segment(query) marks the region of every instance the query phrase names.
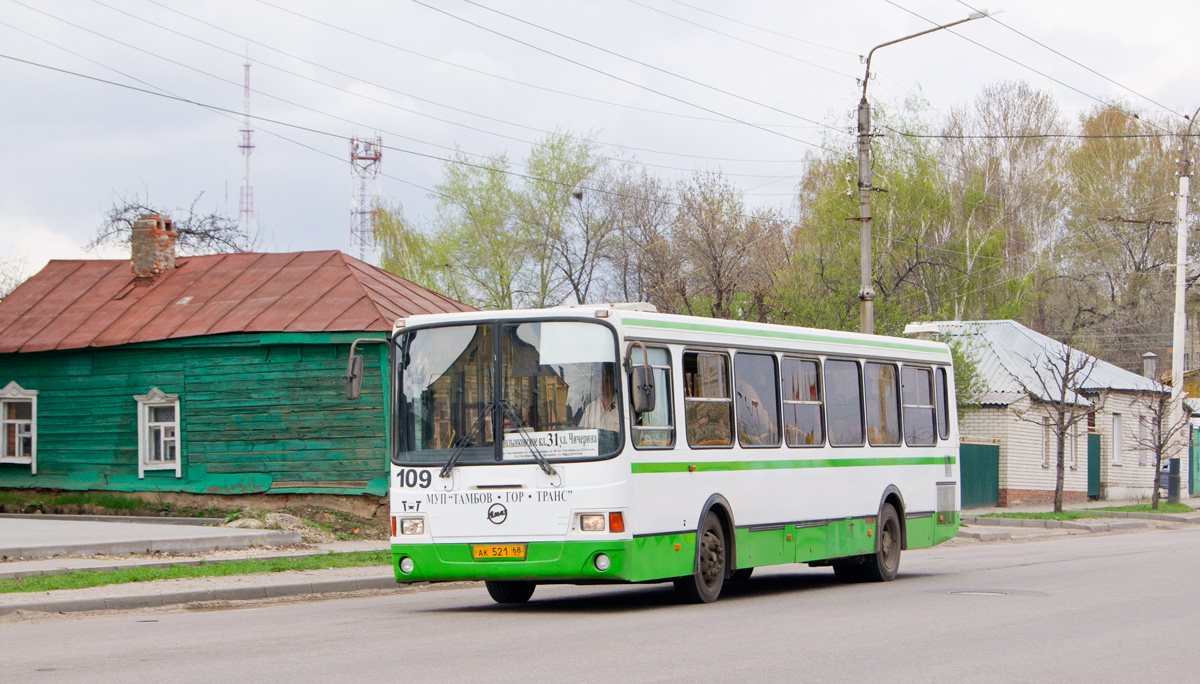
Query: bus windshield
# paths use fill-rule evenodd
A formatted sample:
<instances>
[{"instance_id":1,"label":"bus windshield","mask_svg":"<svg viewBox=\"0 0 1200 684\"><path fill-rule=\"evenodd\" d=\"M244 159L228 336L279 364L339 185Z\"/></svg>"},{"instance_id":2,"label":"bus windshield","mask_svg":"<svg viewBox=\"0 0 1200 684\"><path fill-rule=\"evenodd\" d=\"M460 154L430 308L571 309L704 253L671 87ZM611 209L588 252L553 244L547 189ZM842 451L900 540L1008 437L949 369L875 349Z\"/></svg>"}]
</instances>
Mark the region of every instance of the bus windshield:
<instances>
[{"instance_id":1,"label":"bus windshield","mask_svg":"<svg viewBox=\"0 0 1200 684\"><path fill-rule=\"evenodd\" d=\"M616 348L613 330L601 324L585 321L537 321L488 323L424 328L402 334L397 341L397 435L394 459L397 463L444 464L457 451L456 464L532 462L538 455L551 461L608 458L620 448L620 411L616 388Z\"/></svg>"}]
</instances>

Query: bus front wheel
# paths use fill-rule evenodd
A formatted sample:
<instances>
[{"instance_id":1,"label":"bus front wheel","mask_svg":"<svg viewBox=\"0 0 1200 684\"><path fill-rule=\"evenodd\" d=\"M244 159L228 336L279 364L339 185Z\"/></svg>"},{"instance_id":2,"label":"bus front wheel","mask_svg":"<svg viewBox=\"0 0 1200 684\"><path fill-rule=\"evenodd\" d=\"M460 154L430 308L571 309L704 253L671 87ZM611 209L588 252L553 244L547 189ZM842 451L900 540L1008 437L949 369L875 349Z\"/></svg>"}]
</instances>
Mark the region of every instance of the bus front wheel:
<instances>
[{"instance_id":1,"label":"bus front wheel","mask_svg":"<svg viewBox=\"0 0 1200 684\"><path fill-rule=\"evenodd\" d=\"M536 587L536 583L521 581L485 581L486 589L493 600L498 603L505 604L516 604L528 602Z\"/></svg>"},{"instance_id":2,"label":"bus front wheel","mask_svg":"<svg viewBox=\"0 0 1200 684\"><path fill-rule=\"evenodd\" d=\"M726 536L721 522L716 514L710 511L706 515L697 535L698 552L693 575L678 578L674 580L675 589L682 601L689 603L711 603L717 599L722 589L726 572Z\"/></svg>"}]
</instances>

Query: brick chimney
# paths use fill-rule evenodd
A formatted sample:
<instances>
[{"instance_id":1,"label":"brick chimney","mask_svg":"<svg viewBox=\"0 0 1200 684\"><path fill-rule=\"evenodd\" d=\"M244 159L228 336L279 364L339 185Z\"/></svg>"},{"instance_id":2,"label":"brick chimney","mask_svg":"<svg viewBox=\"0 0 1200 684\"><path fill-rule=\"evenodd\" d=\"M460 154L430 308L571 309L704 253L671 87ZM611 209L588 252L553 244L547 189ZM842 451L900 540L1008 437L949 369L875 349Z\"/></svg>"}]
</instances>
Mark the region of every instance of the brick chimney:
<instances>
[{"instance_id":1,"label":"brick chimney","mask_svg":"<svg viewBox=\"0 0 1200 684\"><path fill-rule=\"evenodd\" d=\"M153 213L140 216L134 223L131 240L131 271L138 281L152 281L165 272L175 267L175 240L178 234L172 231L173 225L171 219Z\"/></svg>"}]
</instances>

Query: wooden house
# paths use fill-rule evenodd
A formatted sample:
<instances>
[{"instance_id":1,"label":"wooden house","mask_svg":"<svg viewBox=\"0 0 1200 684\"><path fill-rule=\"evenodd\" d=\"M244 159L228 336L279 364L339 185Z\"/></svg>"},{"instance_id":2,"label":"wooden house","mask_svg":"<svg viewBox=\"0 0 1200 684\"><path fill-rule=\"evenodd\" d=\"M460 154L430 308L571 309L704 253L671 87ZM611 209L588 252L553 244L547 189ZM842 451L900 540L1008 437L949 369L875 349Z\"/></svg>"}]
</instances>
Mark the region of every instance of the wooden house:
<instances>
[{"instance_id":1,"label":"wooden house","mask_svg":"<svg viewBox=\"0 0 1200 684\"><path fill-rule=\"evenodd\" d=\"M419 313L462 311L471 308L337 251L227 254L175 258L170 221L153 214L136 223L131 260L54 260L0 302L0 411L3 417L0 444L0 488L213 494L386 494L388 473L386 408L390 397L384 372L386 344L360 346L367 362L362 396L356 403L344 400L342 379L350 345L357 337L387 339L395 319Z\"/></svg>"}]
</instances>

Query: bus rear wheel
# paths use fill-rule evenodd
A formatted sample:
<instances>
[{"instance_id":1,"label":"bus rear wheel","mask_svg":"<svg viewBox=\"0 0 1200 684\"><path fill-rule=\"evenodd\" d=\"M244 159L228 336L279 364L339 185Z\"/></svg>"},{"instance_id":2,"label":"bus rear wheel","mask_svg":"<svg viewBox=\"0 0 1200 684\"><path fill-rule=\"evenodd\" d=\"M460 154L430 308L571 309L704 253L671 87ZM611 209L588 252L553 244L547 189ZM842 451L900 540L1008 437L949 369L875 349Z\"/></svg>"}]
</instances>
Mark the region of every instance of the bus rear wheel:
<instances>
[{"instance_id":1,"label":"bus rear wheel","mask_svg":"<svg viewBox=\"0 0 1200 684\"><path fill-rule=\"evenodd\" d=\"M889 503L883 506L877 522L878 551L869 557L861 567L864 580L876 582L891 581L897 576L900 560L902 541L899 516L894 506Z\"/></svg>"},{"instance_id":2,"label":"bus rear wheel","mask_svg":"<svg viewBox=\"0 0 1200 684\"><path fill-rule=\"evenodd\" d=\"M711 603L719 597L725 579L726 569L726 543L725 532L718 516L710 511L706 515L697 535L698 554L693 575L676 578L674 584L676 592L682 601L689 603Z\"/></svg>"},{"instance_id":3,"label":"bus rear wheel","mask_svg":"<svg viewBox=\"0 0 1200 684\"><path fill-rule=\"evenodd\" d=\"M486 589L493 600L498 603L505 604L517 604L527 602L531 597L536 587L536 583L521 581L490 581L485 581Z\"/></svg>"}]
</instances>

